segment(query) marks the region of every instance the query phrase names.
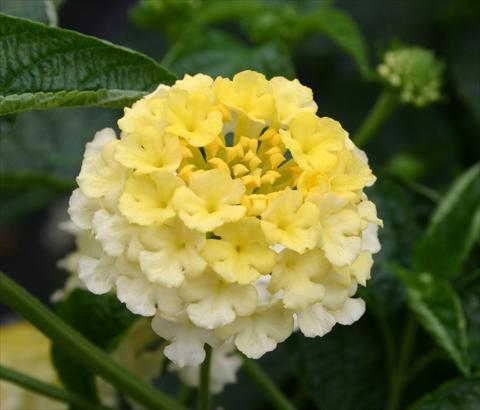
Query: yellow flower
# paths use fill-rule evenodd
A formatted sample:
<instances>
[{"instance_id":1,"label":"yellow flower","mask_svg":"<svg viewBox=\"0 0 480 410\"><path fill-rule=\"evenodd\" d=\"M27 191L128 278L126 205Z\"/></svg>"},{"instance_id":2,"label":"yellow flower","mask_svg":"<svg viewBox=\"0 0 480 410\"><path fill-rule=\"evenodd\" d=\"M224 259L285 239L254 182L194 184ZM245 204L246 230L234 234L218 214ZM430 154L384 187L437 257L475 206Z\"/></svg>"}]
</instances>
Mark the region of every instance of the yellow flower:
<instances>
[{"instance_id":1,"label":"yellow flower","mask_svg":"<svg viewBox=\"0 0 480 410\"><path fill-rule=\"evenodd\" d=\"M283 77L275 77L270 80L270 86L275 100L276 114L276 123L282 125L287 125L298 113L303 112L315 113L317 110L317 106L313 100L313 94L311 89L300 84L300 83L297 79L290 81Z\"/></svg>"},{"instance_id":2,"label":"yellow flower","mask_svg":"<svg viewBox=\"0 0 480 410\"><path fill-rule=\"evenodd\" d=\"M239 317L232 323L218 329L217 333L222 339L227 339L233 336L234 343L237 348L246 355L251 358L257 359L267 352L274 350L277 344L284 341L291 333L293 328L293 318L291 314L282 307L280 303L275 303L272 305L267 305L259 306L257 310L252 315Z\"/></svg>"},{"instance_id":3,"label":"yellow flower","mask_svg":"<svg viewBox=\"0 0 480 410\"><path fill-rule=\"evenodd\" d=\"M265 121L272 115L274 108L274 97L269 91L269 83L263 74L248 70L235 75L232 80L219 77L215 81L214 85L217 99L236 112L244 114L253 120Z\"/></svg>"},{"instance_id":4,"label":"yellow flower","mask_svg":"<svg viewBox=\"0 0 480 410\"><path fill-rule=\"evenodd\" d=\"M338 162L338 153L344 146L344 141L347 135L338 122L326 117L319 118L314 113L300 113L289 123L289 130L280 130L280 135L284 144L290 151L294 159L302 169L307 170L311 169L323 172L326 172L333 168Z\"/></svg>"},{"instance_id":5,"label":"yellow flower","mask_svg":"<svg viewBox=\"0 0 480 410\"><path fill-rule=\"evenodd\" d=\"M358 285L367 285L375 253L379 251L378 230L382 223L364 192L375 180L364 152L358 150L338 122L318 115L312 91L297 80L276 77L269 80L262 74L247 70L229 79L204 75L186 76L170 87L161 85L152 93L133 105L119 122L122 133L119 141L111 130L101 131L87 147L77 189L71 196L69 212L78 230L78 250L64 259L63 263L73 275L72 284L81 282L93 293L113 292L135 314L154 317L152 325L156 333L169 341L164 354L179 366L198 366L205 357L204 344L219 345L229 340L247 356L256 358L273 349L291 334L295 318L301 332L308 337L323 336L337 324L350 324L359 319L365 309L364 302L354 296Z\"/></svg>"},{"instance_id":6,"label":"yellow flower","mask_svg":"<svg viewBox=\"0 0 480 410\"><path fill-rule=\"evenodd\" d=\"M212 142L220 133L223 127L221 112L215 109L211 94L206 92L189 92L185 90L175 89L170 94L166 102L166 111L165 116L168 124L166 131L172 134L185 139L191 146L204 146Z\"/></svg>"},{"instance_id":7,"label":"yellow flower","mask_svg":"<svg viewBox=\"0 0 480 410\"><path fill-rule=\"evenodd\" d=\"M175 171L178 167L182 158L180 144L177 137L167 134L160 133L152 128L145 128L139 133L126 134L122 139L118 145L115 157L117 161L126 167L134 170L138 173L145 174L158 170L162 170Z\"/></svg>"},{"instance_id":8,"label":"yellow flower","mask_svg":"<svg viewBox=\"0 0 480 410\"><path fill-rule=\"evenodd\" d=\"M282 299L285 307L289 309L298 309L312 304L319 301L323 298L325 289L319 282L322 278L330 270L330 265L324 256L322 251L318 249L309 251L302 255L290 250L286 249L280 253L278 262L273 270L269 289L273 294L283 289L283 294Z\"/></svg>"},{"instance_id":9,"label":"yellow flower","mask_svg":"<svg viewBox=\"0 0 480 410\"><path fill-rule=\"evenodd\" d=\"M83 162L79 176L77 177L77 181L81 190L87 197L94 198L101 198L122 184L125 172L115 159L115 154L119 140L116 139L115 133L112 129L106 128L96 133L93 141L87 144Z\"/></svg>"},{"instance_id":10,"label":"yellow flower","mask_svg":"<svg viewBox=\"0 0 480 410\"><path fill-rule=\"evenodd\" d=\"M255 288L251 285L244 286L225 282L217 277L214 273L208 272L198 278L185 283L180 290L181 297L188 303L187 312L190 319L193 323L200 327L208 329L213 329L230 323L234 320L236 316L246 316L252 314L255 310L257 299L257 294Z\"/></svg>"},{"instance_id":11,"label":"yellow flower","mask_svg":"<svg viewBox=\"0 0 480 410\"><path fill-rule=\"evenodd\" d=\"M253 282L261 275L270 273L275 263L275 252L270 249L263 235L258 219L254 218L246 218L240 222L230 223L222 226L214 230L214 234L220 239L208 239L202 253L203 256L214 270L218 274L227 282L237 282L240 284L247 284Z\"/></svg>"},{"instance_id":12,"label":"yellow flower","mask_svg":"<svg viewBox=\"0 0 480 410\"><path fill-rule=\"evenodd\" d=\"M195 174L190 178L189 187L180 187L175 193L173 200L173 204L183 222L192 229L196 229L203 232L211 231L227 222L237 221L245 215L246 210L243 205L239 205L242 197L245 191L245 188L241 181L232 179L227 173L216 170L210 170Z\"/></svg>"},{"instance_id":13,"label":"yellow flower","mask_svg":"<svg viewBox=\"0 0 480 410\"><path fill-rule=\"evenodd\" d=\"M150 225L154 223L162 223L175 216L175 212L171 203L172 198L176 190L183 185L183 181L176 176L166 171L157 171L146 175L132 175L126 182L124 191L119 200L119 208L121 212L130 222L142 225Z\"/></svg>"},{"instance_id":14,"label":"yellow flower","mask_svg":"<svg viewBox=\"0 0 480 410\"><path fill-rule=\"evenodd\" d=\"M142 233L141 239L145 246L145 250L141 251L139 257L140 267L150 281L158 283L168 287L178 287L183 281L186 275L190 277L195 277L202 273L206 267L206 263L200 254L200 250L205 246L205 234L188 228L179 219L175 219L162 226L156 227L152 227Z\"/></svg>"},{"instance_id":15,"label":"yellow flower","mask_svg":"<svg viewBox=\"0 0 480 410\"><path fill-rule=\"evenodd\" d=\"M303 195L298 191L287 189L273 198L266 209L261 216L261 225L267 239L272 244L279 243L286 247L301 253L308 249L313 249L317 243L318 239L318 221L319 213L317 208L311 202L303 202Z\"/></svg>"},{"instance_id":16,"label":"yellow flower","mask_svg":"<svg viewBox=\"0 0 480 410\"><path fill-rule=\"evenodd\" d=\"M349 207L346 199L330 194L323 196L313 195L309 197L309 200L316 203L320 212L321 237L320 246L324 251L327 258L333 264L339 266L343 266L351 264L359 254L361 249L361 219L357 212Z\"/></svg>"},{"instance_id":17,"label":"yellow flower","mask_svg":"<svg viewBox=\"0 0 480 410\"><path fill-rule=\"evenodd\" d=\"M47 338L26 321L0 327L0 364L39 379L46 383L61 386L51 362L50 357L51 342ZM67 409L67 405L49 398L42 396L0 379L0 409L25 409L58 410Z\"/></svg>"}]
</instances>

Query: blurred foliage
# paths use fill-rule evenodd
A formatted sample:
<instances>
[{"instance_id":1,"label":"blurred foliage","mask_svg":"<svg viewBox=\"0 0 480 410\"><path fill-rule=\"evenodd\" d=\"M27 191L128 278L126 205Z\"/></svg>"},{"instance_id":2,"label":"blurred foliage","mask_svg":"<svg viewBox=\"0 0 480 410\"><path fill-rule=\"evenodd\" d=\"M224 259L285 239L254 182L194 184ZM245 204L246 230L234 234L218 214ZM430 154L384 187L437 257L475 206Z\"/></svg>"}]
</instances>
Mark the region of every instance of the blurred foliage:
<instances>
[{"instance_id":1,"label":"blurred foliage","mask_svg":"<svg viewBox=\"0 0 480 410\"><path fill-rule=\"evenodd\" d=\"M111 352L117 347L123 336L138 317L127 311L119 300L114 295L95 295L85 290L77 289L70 293L67 297L56 306L56 313L67 323L97 346ZM76 359L63 351L61 346L52 345L52 360L62 383L67 387L93 401L98 401L95 380L95 375L82 366Z\"/></svg>"},{"instance_id":2,"label":"blurred foliage","mask_svg":"<svg viewBox=\"0 0 480 410\"><path fill-rule=\"evenodd\" d=\"M292 78L294 74L294 68L286 48L276 42L253 47L249 47L227 33L213 30L200 35L196 33L187 33L183 35L183 39L173 45L163 62L181 77L185 74L207 73L213 76L219 75L231 77L238 72L247 69L252 69L262 72L269 77L283 75Z\"/></svg>"},{"instance_id":3,"label":"blurred foliage","mask_svg":"<svg viewBox=\"0 0 480 410\"><path fill-rule=\"evenodd\" d=\"M317 33L323 34L352 56L364 77L371 77L366 43L360 31L352 18L341 10L333 8L328 1L318 2L296 2L248 0L244 1L218 1L214 0L198 1L169 1L153 2L149 0L141 0L131 13L133 21L141 27L159 31L167 35L173 43L173 48L194 38L204 36L206 27L232 22L248 36L251 41L257 44L270 43L294 48L300 40ZM255 49L251 49L251 55L244 53L249 68L257 69L256 62ZM210 45L211 51L223 48L214 42ZM292 72L284 71L281 75L292 76ZM209 74L216 75L222 73L208 70ZM237 67L241 70L245 62ZM269 74L270 70L259 70Z\"/></svg>"},{"instance_id":4,"label":"blurred foliage","mask_svg":"<svg viewBox=\"0 0 480 410\"><path fill-rule=\"evenodd\" d=\"M336 118L351 132L360 126L383 87L370 62L379 63L390 44L406 44L431 49L446 65L441 103L427 108L400 107L365 148L378 181L366 194L376 203L385 227L379 231L382 250L376 256L371 279L361 295L367 302L367 316L351 327L338 327L323 338L307 339L297 334L285 343L286 361L278 351L266 356L261 362L301 408L340 409L410 408L414 410L477 410L480 397L480 248L478 239L480 222L479 173L480 133L480 49L477 45L480 34L480 2L473 0L420 0L412 2L374 0L366 2L261 0L225 1L209 0L163 1L141 0L129 11L133 26L122 25L122 33L107 31L109 39L162 58L162 64L179 76L199 72L227 77L248 67L272 76L296 77L314 91L320 114ZM72 190L85 145L97 129L114 125L121 113L104 107L75 109L28 112L0 116L0 194L2 198L0 220L6 233L22 224L32 229L43 229L39 224L30 227L30 215L43 215L49 206ZM84 99L76 90L93 91L72 73L73 64L61 67L60 73L70 79L67 83L33 82L47 66L37 67L32 59L25 67L25 81L10 89L0 75L0 105L7 112L54 106L101 103L102 94ZM59 308L59 314L102 348L109 350L131 320L113 300L76 291ZM135 90L140 95L151 90L165 72L159 64L138 53L94 41L102 50L120 56L118 62L148 62L149 71L115 71L125 75L116 82L103 81L102 72L92 71L96 89L104 89L110 98L116 89ZM51 5L59 2L0 0L0 12L55 25ZM240 384L230 386L214 402L228 409L244 410L246 396L252 408L270 408L240 375ZM84 394L95 396L92 375L56 348L56 364L66 385L84 389ZM68 37L73 48L86 43L82 35ZM91 16L101 34L108 18ZM105 68L119 68L105 55L98 56ZM39 30L55 34L60 42L65 32L54 27ZM18 248L8 255L13 258L25 258L29 252ZM60 10L60 26L71 4L66 0ZM164 388L173 390L167 376ZM111 2L113 11L121 2ZM37 38L31 38L30 47L36 44ZM25 61L16 61L18 69ZM19 102L18 93L26 98Z\"/></svg>"},{"instance_id":5,"label":"blurred foliage","mask_svg":"<svg viewBox=\"0 0 480 410\"><path fill-rule=\"evenodd\" d=\"M324 336L321 340L306 338L297 333L291 336L287 343L287 347L292 368L297 376L304 385L318 408L328 410L349 410L354 408L358 410L369 410L375 408L384 408L387 394L387 386L384 381L388 378L384 358L384 349L381 342L381 335L372 318L365 317L359 322L347 327L340 326L332 332Z\"/></svg>"}]
</instances>

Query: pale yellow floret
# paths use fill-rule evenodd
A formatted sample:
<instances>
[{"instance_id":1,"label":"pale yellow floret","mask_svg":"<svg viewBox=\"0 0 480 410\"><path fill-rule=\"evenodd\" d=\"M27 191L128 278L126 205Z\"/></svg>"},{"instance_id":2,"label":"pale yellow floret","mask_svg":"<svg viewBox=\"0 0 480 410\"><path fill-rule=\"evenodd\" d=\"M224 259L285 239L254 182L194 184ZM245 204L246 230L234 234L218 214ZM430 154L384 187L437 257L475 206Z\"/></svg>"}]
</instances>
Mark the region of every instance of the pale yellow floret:
<instances>
[{"instance_id":1,"label":"pale yellow floret","mask_svg":"<svg viewBox=\"0 0 480 410\"><path fill-rule=\"evenodd\" d=\"M323 298L325 290L321 283L321 279L328 273L331 266L321 250L317 249L308 251L302 255L288 249L285 249L280 253L278 261L273 270L269 289L271 293L275 293L281 290L283 291L282 299L285 307L289 309L300 309L319 301Z\"/></svg>"},{"instance_id":2,"label":"pale yellow floret","mask_svg":"<svg viewBox=\"0 0 480 410\"><path fill-rule=\"evenodd\" d=\"M225 282L218 277L214 272L207 272L198 278L184 283L180 289L180 296L188 303L187 312L191 321L202 328L211 329L226 325L234 321L237 316L244 316L252 314L256 308L257 300L257 293L255 289L252 285L248 285L244 286Z\"/></svg>"},{"instance_id":3,"label":"pale yellow floret","mask_svg":"<svg viewBox=\"0 0 480 410\"><path fill-rule=\"evenodd\" d=\"M268 202L268 196L264 194L252 194L250 195L245 195L242 199L242 203L247 209L246 216L260 216L262 212L266 209Z\"/></svg>"},{"instance_id":4,"label":"pale yellow floret","mask_svg":"<svg viewBox=\"0 0 480 410\"><path fill-rule=\"evenodd\" d=\"M182 157L181 147L177 137L159 132L152 128L146 128L138 132L124 135L118 145L115 157L121 164L128 168L135 170L136 173L149 173L156 170L162 170L175 171L180 164Z\"/></svg>"},{"instance_id":5,"label":"pale yellow floret","mask_svg":"<svg viewBox=\"0 0 480 410\"><path fill-rule=\"evenodd\" d=\"M139 260L141 269L150 281L161 284L168 287L179 287L186 277L192 278L201 274L205 269L207 264L200 253L205 244L205 234L188 228L178 219L176 218L161 226L153 226L142 232L141 236L141 240L144 245L144 249L139 253Z\"/></svg>"},{"instance_id":6,"label":"pale yellow floret","mask_svg":"<svg viewBox=\"0 0 480 410\"><path fill-rule=\"evenodd\" d=\"M206 92L188 92L184 90L177 89L173 89L169 95L166 105L165 114L166 120L168 124L166 131L176 136L183 138L191 145L196 147L206 145L212 142L220 133L223 126L222 117L222 113L215 109L212 100L211 94Z\"/></svg>"},{"instance_id":7,"label":"pale yellow floret","mask_svg":"<svg viewBox=\"0 0 480 410\"><path fill-rule=\"evenodd\" d=\"M202 232L206 232L211 231L227 222L232 222L240 219L245 215L246 209L240 202L245 192L245 188L241 181L232 179L227 173L217 170L210 170L203 172L198 172L192 175L189 182L189 187L181 187L176 191L172 202L179 216L186 225L192 229L196 229Z\"/></svg>"},{"instance_id":8,"label":"pale yellow floret","mask_svg":"<svg viewBox=\"0 0 480 410\"><path fill-rule=\"evenodd\" d=\"M274 99L272 94L269 90L269 84L264 75L256 72L247 70L235 75L232 80L219 77L214 81L214 87L216 98L224 103L224 104L238 113L242 113L253 120L261 120L265 121L272 116L274 108Z\"/></svg>"},{"instance_id":9,"label":"pale yellow floret","mask_svg":"<svg viewBox=\"0 0 480 410\"><path fill-rule=\"evenodd\" d=\"M200 73L193 76L186 74L182 79L175 82L174 88L177 88L191 92L199 92L206 93L210 92L213 83L213 79L210 76Z\"/></svg>"},{"instance_id":10,"label":"pale yellow floret","mask_svg":"<svg viewBox=\"0 0 480 410\"><path fill-rule=\"evenodd\" d=\"M118 126L123 133L133 133L146 128L152 128L160 132L162 131L165 125L165 121L163 117L164 102L164 98L170 88L162 85L159 88L157 92L149 98L142 99L138 101L130 108L124 108L124 115L118 122Z\"/></svg>"},{"instance_id":11,"label":"pale yellow floret","mask_svg":"<svg viewBox=\"0 0 480 410\"><path fill-rule=\"evenodd\" d=\"M94 140L87 145L80 173L77 178L77 182L81 190L87 197L94 198L100 198L117 189L122 185L124 179L125 171L115 159L115 153L118 147L119 142L116 138L115 133L112 129L106 128L96 133Z\"/></svg>"},{"instance_id":12,"label":"pale yellow floret","mask_svg":"<svg viewBox=\"0 0 480 410\"><path fill-rule=\"evenodd\" d=\"M269 203L266 209L261 215L261 225L268 242L271 244L279 243L288 248L300 253L304 253L308 249L312 249L317 245L319 224L318 226L319 211L317 207L311 203L303 201L303 195L298 191L294 191L290 189L286 189L274 197Z\"/></svg>"},{"instance_id":13,"label":"pale yellow floret","mask_svg":"<svg viewBox=\"0 0 480 410\"><path fill-rule=\"evenodd\" d=\"M301 168L305 170L312 169L323 172L327 172L337 164L338 159L337 154L344 146L346 134L338 122L326 117L319 118L314 113L300 113L289 123L289 130L280 130L280 135L284 144L290 151L293 158Z\"/></svg>"},{"instance_id":14,"label":"pale yellow floret","mask_svg":"<svg viewBox=\"0 0 480 410\"><path fill-rule=\"evenodd\" d=\"M298 181L298 188L305 194L322 194L333 193L339 196L344 197L350 201L358 200L362 189L372 183L375 179L369 166L351 150L344 149L338 152L338 164L327 172L310 169L303 172Z\"/></svg>"},{"instance_id":15,"label":"pale yellow floret","mask_svg":"<svg viewBox=\"0 0 480 410\"><path fill-rule=\"evenodd\" d=\"M316 113L317 106L313 100L313 94L311 89L300 84L300 83L297 79L289 80L283 77L275 77L270 80L270 88L275 100L275 122L279 125L285 125L289 123L291 119L301 112L305 112Z\"/></svg>"},{"instance_id":16,"label":"pale yellow floret","mask_svg":"<svg viewBox=\"0 0 480 410\"><path fill-rule=\"evenodd\" d=\"M237 282L243 285L253 282L261 275L270 273L275 263L275 252L270 249L265 239L261 229L259 220L255 218L245 218L238 222L226 224L214 230L214 234L220 239L209 239L202 251L202 254L214 271L223 278L226 282Z\"/></svg>"},{"instance_id":17,"label":"pale yellow floret","mask_svg":"<svg viewBox=\"0 0 480 410\"><path fill-rule=\"evenodd\" d=\"M184 185L183 181L178 177L166 171L156 171L146 175L133 175L129 177L126 183L124 191L119 200L119 208L122 213L130 222L142 225L150 225L154 223L162 223L176 215L171 202L173 196L177 188Z\"/></svg>"},{"instance_id":18,"label":"pale yellow floret","mask_svg":"<svg viewBox=\"0 0 480 410\"><path fill-rule=\"evenodd\" d=\"M336 271L342 276L343 280L346 285L350 285L352 278L357 282L363 286L366 286L366 282L371 276L371 269L373 265L373 258L371 253L366 251L362 251L352 264L348 266L336 268Z\"/></svg>"},{"instance_id":19,"label":"pale yellow floret","mask_svg":"<svg viewBox=\"0 0 480 410\"><path fill-rule=\"evenodd\" d=\"M320 212L321 238L320 245L329 261L336 266L345 266L351 264L359 254L361 249L361 219L355 209L349 206L347 199L332 194L322 195L312 195L307 198L317 205Z\"/></svg>"},{"instance_id":20,"label":"pale yellow floret","mask_svg":"<svg viewBox=\"0 0 480 410\"><path fill-rule=\"evenodd\" d=\"M233 336L234 343L237 348L249 358L257 359L267 352L274 350L278 343L283 342L291 333L293 329L293 318L291 312L284 309L280 302L269 305L265 305L259 306L255 312L248 316L237 317L235 321L230 324L220 328L216 332L223 340Z\"/></svg>"}]
</instances>

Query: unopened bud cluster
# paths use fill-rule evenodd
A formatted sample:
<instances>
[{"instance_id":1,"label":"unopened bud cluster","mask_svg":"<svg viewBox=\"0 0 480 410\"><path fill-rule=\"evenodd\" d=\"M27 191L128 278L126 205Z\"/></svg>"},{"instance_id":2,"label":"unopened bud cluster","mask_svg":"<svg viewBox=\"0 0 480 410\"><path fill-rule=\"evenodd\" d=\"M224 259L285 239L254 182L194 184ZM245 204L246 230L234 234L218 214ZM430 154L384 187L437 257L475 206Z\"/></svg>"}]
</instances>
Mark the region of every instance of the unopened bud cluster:
<instances>
[{"instance_id":1,"label":"unopened bud cluster","mask_svg":"<svg viewBox=\"0 0 480 410\"><path fill-rule=\"evenodd\" d=\"M386 52L383 63L378 66L377 70L382 79L388 83L393 88L398 89L400 100L405 103L412 104L420 107L425 106L441 99L441 89L443 68L443 64L437 60L431 51L417 47L412 47Z\"/></svg>"}]
</instances>

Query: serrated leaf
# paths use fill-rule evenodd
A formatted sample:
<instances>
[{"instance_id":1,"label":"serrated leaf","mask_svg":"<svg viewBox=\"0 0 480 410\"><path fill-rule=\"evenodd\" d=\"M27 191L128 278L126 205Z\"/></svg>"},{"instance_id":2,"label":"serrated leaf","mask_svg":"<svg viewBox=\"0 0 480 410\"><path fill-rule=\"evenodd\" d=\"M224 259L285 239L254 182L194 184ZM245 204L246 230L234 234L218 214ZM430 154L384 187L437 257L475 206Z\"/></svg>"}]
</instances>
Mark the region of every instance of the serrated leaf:
<instances>
[{"instance_id":1,"label":"serrated leaf","mask_svg":"<svg viewBox=\"0 0 480 410\"><path fill-rule=\"evenodd\" d=\"M428 394L408 409L409 410L478 410L480 401L480 376L476 376L471 378L460 378L448 382L435 391Z\"/></svg>"},{"instance_id":2,"label":"serrated leaf","mask_svg":"<svg viewBox=\"0 0 480 410\"><path fill-rule=\"evenodd\" d=\"M381 335L379 335L372 321L368 318L363 318L353 326L343 326L337 325L332 332L321 338L307 338L298 333L291 336L286 344L293 369L299 379L319 408L323 410L367 410L384 408L384 404L386 393L386 374Z\"/></svg>"},{"instance_id":3,"label":"serrated leaf","mask_svg":"<svg viewBox=\"0 0 480 410\"><path fill-rule=\"evenodd\" d=\"M110 294L102 295L95 295L85 290L77 289L70 293L66 300L59 303L56 308L56 312L60 317L97 346L107 351L112 351L118 344L123 336L137 318L114 296ZM95 375L86 369L73 357L65 353L59 345L52 345L52 358L62 383L70 389L91 399L96 400L96 391L94 377Z\"/></svg>"},{"instance_id":4,"label":"serrated leaf","mask_svg":"<svg viewBox=\"0 0 480 410\"><path fill-rule=\"evenodd\" d=\"M464 374L469 374L469 361L467 349L467 341L465 320L460 300L457 294L447 281L433 276L427 273L415 274L404 269L398 265L392 263L391 267L402 281L406 289L407 303L416 316L419 322L435 341L447 354L460 371Z\"/></svg>"},{"instance_id":5,"label":"serrated leaf","mask_svg":"<svg viewBox=\"0 0 480 410\"><path fill-rule=\"evenodd\" d=\"M201 36L195 35L187 35L182 38L174 45L164 61L168 62L168 66L181 77L184 73L193 74L199 72L208 74L214 77L218 75L230 77L241 71L248 69L259 71L269 77L279 75L291 77L295 74L288 52L278 45L270 44L257 47L250 47L242 43L225 33L214 31L206 31Z\"/></svg>"},{"instance_id":6,"label":"serrated leaf","mask_svg":"<svg viewBox=\"0 0 480 410\"><path fill-rule=\"evenodd\" d=\"M12 17L0 14L0 54L4 63L0 67L0 115L27 110L61 107L95 106L120 107L128 105L148 92L154 90L160 83L171 84L176 79L170 72L148 57L123 47L116 46L108 42L67 30L50 27L24 19Z\"/></svg>"},{"instance_id":7,"label":"serrated leaf","mask_svg":"<svg viewBox=\"0 0 480 410\"><path fill-rule=\"evenodd\" d=\"M480 233L480 162L463 174L453 185L441 201L432 217L426 232L416 248L414 254L414 269L418 272L429 272L436 277L451 279L460 272L462 266Z\"/></svg>"}]
</instances>

